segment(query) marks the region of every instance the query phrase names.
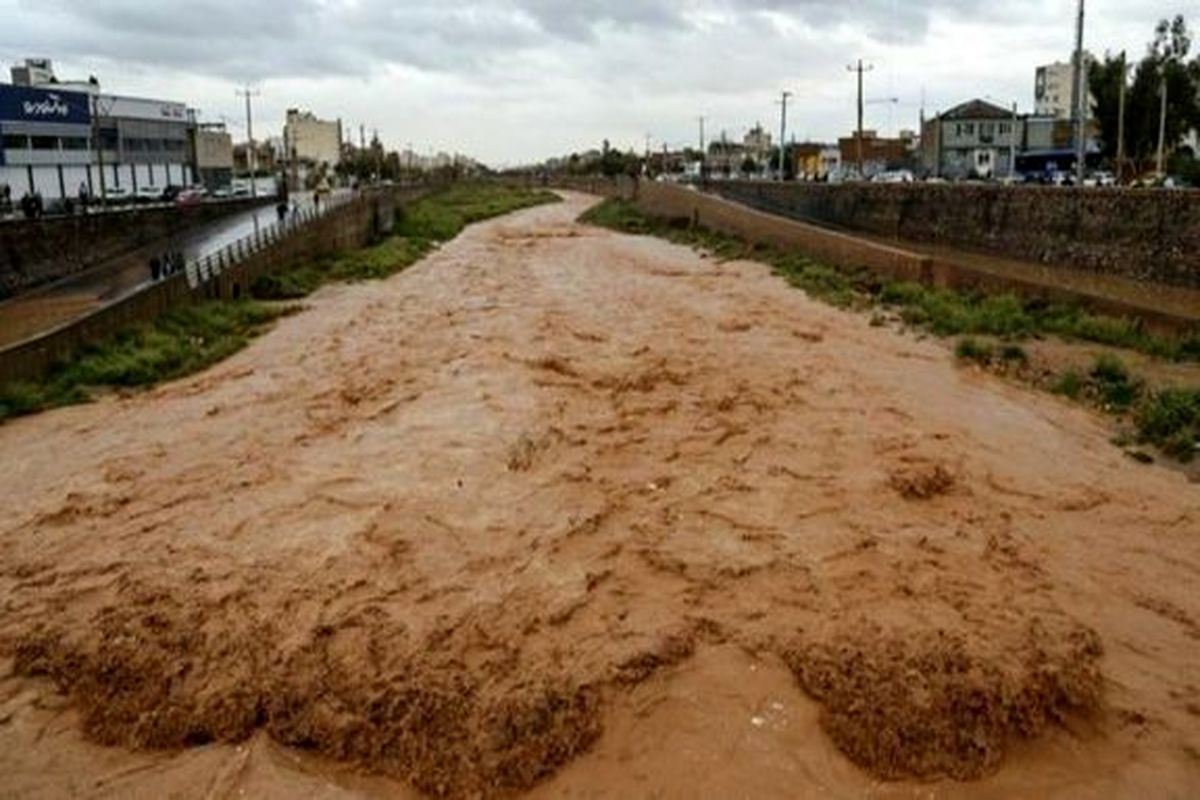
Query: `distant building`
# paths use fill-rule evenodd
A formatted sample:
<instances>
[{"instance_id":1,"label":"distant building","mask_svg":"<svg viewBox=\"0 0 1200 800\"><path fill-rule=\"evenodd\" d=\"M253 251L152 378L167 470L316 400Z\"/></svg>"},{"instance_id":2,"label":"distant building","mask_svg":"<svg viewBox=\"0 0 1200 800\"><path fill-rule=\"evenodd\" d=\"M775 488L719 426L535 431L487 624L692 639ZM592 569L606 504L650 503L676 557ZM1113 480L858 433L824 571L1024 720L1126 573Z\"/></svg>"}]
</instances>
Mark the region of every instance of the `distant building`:
<instances>
[{"instance_id":1,"label":"distant building","mask_svg":"<svg viewBox=\"0 0 1200 800\"><path fill-rule=\"evenodd\" d=\"M806 142L791 145L790 152L796 177L802 180L825 180L831 175L839 174L842 166L841 151L837 146L826 144Z\"/></svg>"},{"instance_id":2,"label":"distant building","mask_svg":"<svg viewBox=\"0 0 1200 800\"><path fill-rule=\"evenodd\" d=\"M310 112L293 109L287 109L283 137L289 161L293 159L300 162L316 166L321 165L333 166L339 163L342 150L342 133L340 120L332 121L321 120Z\"/></svg>"},{"instance_id":3,"label":"distant building","mask_svg":"<svg viewBox=\"0 0 1200 800\"><path fill-rule=\"evenodd\" d=\"M115 188L129 195L141 188L191 184L194 180L192 136L193 115L184 103L104 94L95 79L79 82L58 81L49 59L27 59L24 64L12 69L14 84L0 84L0 184L8 184L16 197L37 191L46 200L78 196L81 188L94 198Z\"/></svg>"},{"instance_id":4,"label":"distant building","mask_svg":"<svg viewBox=\"0 0 1200 800\"><path fill-rule=\"evenodd\" d=\"M914 138L911 133L894 138L879 137L875 130L864 130L862 134L861 151L863 177L869 177L879 172L909 164L913 158ZM858 136L856 131L849 136L839 138L838 143L840 162L843 168L857 170L860 149Z\"/></svg>"},{"instance_id":5,"label":"distant building","mask_svg":"<svg viewBox=\"0 0 1200 800\"><path fill-rule=\"evenodd\" d=\"M1004 176L1014 167L1012 156L1023 149L1023 120L1011 110L980 99L975 99L956 106L925 122L925 128L922 133L923 151L922 163L932 174L953 179Z\"/></svg>"},{"instance_id":6,"label":"distant building","mask_svg":"<svg viewBox=\"0 0 1200 800\"><path fill-rule=\"evenodd\" d=\"M771 134L765 131L760 123L756 123L755 127L749 130L743 138L743 144L746 154L755 159L757 163L764 164L770 158L772 147L772 139Z\"/></svg>"},{"instance_id":7,"label":"distant building","mask_svg":"<svg viewBox=\"0 0 1200 800\"><path fill-rule=\"evenodd\" d=\"M222 123L198 126L195 133L195 161L198 180L211 190L229 186L233 176L233 145L232 138Z\"/></svg>"},{"instance_id":8,"label":"distant building","mask_svg":"<svg viewBox=\"0 0 1200 800\"><path fill-rule=\"evenodd\" d=\"M1034 107L1036 116L1066 119L1073 117L1071 105L1073 96L1074 66L1072 62L1056 62L1037 67L1035 71ZM1087 85L1087 68L1093 59L1090 55L1085 53L1084 58L1084 84ZM1089 90L1089 109L1095 109L1095 99Z\"/></svg>"}]
</instances>

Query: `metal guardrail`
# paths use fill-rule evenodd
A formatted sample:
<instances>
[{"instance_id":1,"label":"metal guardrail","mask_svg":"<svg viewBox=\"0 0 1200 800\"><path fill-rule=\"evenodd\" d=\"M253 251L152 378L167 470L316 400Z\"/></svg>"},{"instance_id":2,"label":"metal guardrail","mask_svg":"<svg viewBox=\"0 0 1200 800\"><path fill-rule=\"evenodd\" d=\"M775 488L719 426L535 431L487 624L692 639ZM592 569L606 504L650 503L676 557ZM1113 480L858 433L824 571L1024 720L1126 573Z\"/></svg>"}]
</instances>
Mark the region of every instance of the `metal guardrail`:
<instances>
[{"instance_id":1,"label":"metal guardrail","mask_svg":"<svg viewBox=\"0 0 1200 800\"><path fill-rule=\"evenodd\" d=\"M291 236L313 221L355 200L357 196L353 191L328 197L320 206L311 205L290 214L226 245L216 251L197 258L185 264L184 270L190 288L194 290L214 280L228 269L240 263L249 257Z\"/></svg>"}]
</instances>

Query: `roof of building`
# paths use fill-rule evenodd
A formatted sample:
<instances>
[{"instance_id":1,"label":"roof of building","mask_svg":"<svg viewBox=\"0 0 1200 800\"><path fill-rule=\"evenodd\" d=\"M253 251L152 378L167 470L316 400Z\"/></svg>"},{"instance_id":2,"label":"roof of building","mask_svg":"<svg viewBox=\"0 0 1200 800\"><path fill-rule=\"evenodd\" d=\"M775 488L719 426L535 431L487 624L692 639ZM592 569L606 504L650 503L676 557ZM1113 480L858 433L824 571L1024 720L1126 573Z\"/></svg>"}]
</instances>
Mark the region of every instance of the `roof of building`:
<instances>
[{"instance_id":1,"label":"roof of building","mask_svg":"<svg viewBox=\"0 0 1200 800\"><path fill-rule=\"evenodd\" d=\"M953 107L940 115L943 120L995 119L1008 119L1012 117L1012 111L981 99L976 98Z\"/></svg>"}]
</instances>

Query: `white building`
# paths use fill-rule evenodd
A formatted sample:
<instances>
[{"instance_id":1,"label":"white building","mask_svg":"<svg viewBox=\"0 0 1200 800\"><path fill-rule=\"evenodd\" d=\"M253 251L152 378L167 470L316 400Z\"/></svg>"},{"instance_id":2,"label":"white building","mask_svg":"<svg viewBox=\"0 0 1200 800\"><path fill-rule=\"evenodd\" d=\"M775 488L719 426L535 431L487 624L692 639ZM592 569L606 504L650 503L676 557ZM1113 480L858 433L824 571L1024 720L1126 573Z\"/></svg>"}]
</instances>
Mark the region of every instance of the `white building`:
<instances>
[{"instance_id":1,"label":"white building","mask_svg":"<svg viewBox=\"0 0 1200 800\"><path fill-rule=\"evenodd\" d=\"M96 198L114 187L128 195L145 186L162 187L194 183L193 118L184 103L102 94L97 83L61 83L55 80L50 61L32 59L12 71L17 84L0 84L0 184L8 184L14 198L36 191L46 200L78 196L82 190Z\"/></svg>"},{"instance_id":2,"label":"white building","mask_svg":"<svg viewBox=\"0 0 1200 800\"><path fill-rule=\"evenodd\" d=\"M1073 94L1074 66L1072 62L1056 62L1037 67L1035 71L1035 115L1063 119L1067 119L1073 117L1071 106ZM1092 60L1091 56L1085 53L1084 58L1084 84L1087 85L1086 71ZM1089 90L1089 109L1095 109L1095 99Z\"/></svg>"},{"instance_id":3,"label":"white building","mask_svg":"<svg viewBox=\"0 0 1200 800\"><path fill-rule=\"evenodd\" d=\"M330 166L338 164L341 156L342 133L340 120L334 121L321 120L310 112L293 109L287 109L283 136L289 156L294 157L296 161L317 165L324 164Z\"/></svg>"}]
</instances>

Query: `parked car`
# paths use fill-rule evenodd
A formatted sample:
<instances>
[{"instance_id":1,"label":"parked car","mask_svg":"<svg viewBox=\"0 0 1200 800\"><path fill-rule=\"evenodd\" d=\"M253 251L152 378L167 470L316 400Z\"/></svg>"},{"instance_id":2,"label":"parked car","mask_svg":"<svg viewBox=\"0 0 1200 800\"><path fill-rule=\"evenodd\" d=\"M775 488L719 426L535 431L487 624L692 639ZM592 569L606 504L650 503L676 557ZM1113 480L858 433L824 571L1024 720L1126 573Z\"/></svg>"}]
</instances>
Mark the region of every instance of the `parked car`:
<instances>
[{"instance_id":1,"label":"parked car","mask_svg":"<svg viewBox=\"0 0 1200 800\"><path fill-rule=\"evenodd\" d=\"M189 206L199 204L204 198L204 194L191 188L180 190L175 199L176 206Z\"/></svg>"},{"instance_id":2,"label":"parked car","mask_svg":"<svg viewBox=\"0 0 1200 800\"><path fill-rule=\"evenodd\" d=\"M1111 172L1105 171L1095 171L1084 178L1083 185L1086 187L1111 187L1116 185L1116 178Z\"/></svg>"},{"instance_id":3,"label":"parked car","mask_svg":"<svg viewBox=\"0 0 1200 800\"><path fill-rule=\"evenodd\" d=\"M132 193L127 187L119 186L109 186L105 188L105 197L108 204L113 205L120 205L132 202L134 198Z\"/></svg>"},{"instance_id":4,"label":"parked car","mask_svg":"<svg viewBox=\"0 0 1200 800\"><path fill-rule=\"evenodd\" d=\"M224 186L214 189L210 194L210 196L215 199L228 199L234 197L234 189L230 186Z\"/></svg>"},{"instance_id":5,"label":"parked car","mask_svg":"<svg viewBox=\"0 0 1200 800\"><path fill-rule=\"evenodd\" d=\"M134 194L134 200L138 203L146 203L161 202L163 199L164 188L151 185L149 186L138 186Z\"/></svg>"},{"instance_id":6,"label":"parked car","mask_svg":"<svg viewBox=\"0 0 1200 800\"><path fill-rule=\"evenodd\" d=\"M891 170L877 173L871 178L871 182L878 183L910 183L914 182L914 177L912 171L905 169Z\"/></svg>"}]
</instances>

